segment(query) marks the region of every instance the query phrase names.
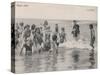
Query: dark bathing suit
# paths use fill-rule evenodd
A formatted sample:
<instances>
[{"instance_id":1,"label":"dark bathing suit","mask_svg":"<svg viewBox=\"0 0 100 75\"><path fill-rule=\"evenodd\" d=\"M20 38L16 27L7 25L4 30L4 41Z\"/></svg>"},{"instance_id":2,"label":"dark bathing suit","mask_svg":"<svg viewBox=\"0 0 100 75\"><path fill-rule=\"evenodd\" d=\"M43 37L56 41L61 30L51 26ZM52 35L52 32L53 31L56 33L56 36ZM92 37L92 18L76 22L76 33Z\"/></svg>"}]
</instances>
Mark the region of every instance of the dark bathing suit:
<instances>
[{"instance_id":1,"label":"dark bathing suit","mask_svg":"<svg viewBox=\"0 0 100 75\"><path fill-rule=\"evenodd\" d=\"M28 54L28 55L30 54L31 56L32 52L32 45L30 43L29 47L27 44L24 44L25 49L26 47L26 56ZM27 52L31 52L29 54L27 53Z\"/></svg>"},{"instance_id":2,"label":"dark bathing suit","mask_svg":"<svg viewBox=\"0 0 100 75\"><path fill-rule=\"evenodd\" d=\"M73 36L75 37L79 36L77 35L80 34L79 25L77 24L73 26L73 29L75 29L75 31L72 31Z\"/></svg>"}]
</instances>

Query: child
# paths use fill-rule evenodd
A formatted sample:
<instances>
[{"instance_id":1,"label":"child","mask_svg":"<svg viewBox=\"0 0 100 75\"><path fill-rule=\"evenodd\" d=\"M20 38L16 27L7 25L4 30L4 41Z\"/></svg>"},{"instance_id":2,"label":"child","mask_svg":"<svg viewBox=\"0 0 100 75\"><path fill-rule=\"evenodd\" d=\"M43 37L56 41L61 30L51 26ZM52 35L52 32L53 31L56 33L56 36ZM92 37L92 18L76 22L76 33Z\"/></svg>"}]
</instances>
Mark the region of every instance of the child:
<instances>
[{"instance_id":1,"label":"child","mask_svg":"<svg viewBox=\"0 0 100 75\"><path fill-rule=\"evenodd\" d=\"M27 25L24 27L24 31L25 31L23 36L24 38L24 40L26 40L30 37L31 33L30 27L31 26Z\"/></svg>"},{"instance_id":2,"label":"child","mask_svg":"<svg viewBox=\"0 0 100 75\"><path fill-rule=\"evenodd\" d=\"M90 45L94 48L95 36L95 32L93 26L93 24L91 24L89 25L91 38Z\"/></svg>"},{"instance_id":3,"label":"child","mask_svg":"<svg viewBox=\"0 0 100 75\"><path fill-rule=\"evenodd\" d=\"M34 39L35 45L38 50L39 51L40 51L42 43L43 43L43 40L42 35L40 31L40 28L36 28L35 31Z\"/></svg>"},{"instance_id":4,"label":"child","mask_svg":"<svg viewBox=\"0 0 100 75\"><path fill-rule=\"evenodd\" d=\"M78 22L75 20L73 22L74 24L72 34L73 34L73 38L74 36L77 41L80 33L80 28L79 30L80 26L76 23Z\"/></svg>"},{"instance_id":5,"label":"child","mask_svg":"<svg viewBox=\"0 0 100 75\"><path fill-rule=\"evenodd\" d=\"M49 51L51 48L51 42L50 38L51 36L51 32L50 27L47 20L45 20L44 23L44 49L45 51Z\"/></svg>"},{"instance_id":6,"label":"child","mask_svg":"<svg viewBox=\"0 0 100 75\"><path fill-rule=\"evenodd\" d=\"M60 43L64 43L66 40L66 36L65 29L63 28L61 28L60 39Z\"/></svg>"},{"instance_id":7,"label":"child","mask_svg":"<svg viewBox=\"0 0 100 75\"><path fill-rule=\"evenodd\" d=\"M54 49L57 54L58 52L59 41L58 43L59 36L58 25L58 24L56 24L55 29L55 31L53 35L52 35L53 47L53 51Z\"/></svg>"}]
</instances>

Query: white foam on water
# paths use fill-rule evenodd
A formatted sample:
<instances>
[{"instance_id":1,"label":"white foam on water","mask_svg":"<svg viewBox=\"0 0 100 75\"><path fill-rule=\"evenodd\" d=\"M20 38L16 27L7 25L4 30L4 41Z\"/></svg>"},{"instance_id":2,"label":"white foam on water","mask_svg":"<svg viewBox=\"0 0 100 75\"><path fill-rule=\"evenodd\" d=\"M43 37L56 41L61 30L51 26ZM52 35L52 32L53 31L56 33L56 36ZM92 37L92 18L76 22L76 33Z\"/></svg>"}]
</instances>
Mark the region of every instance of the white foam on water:
<instances>
[{"instance_id":1,"label":"white foam on water","mask_svg":"<svg viewBox=\"0 0 100 75\"><path fill-rule=\"evenodd\" d=\"M80 39L78 41L74 40L70 40L70 42L68 39L68 41L64 43L59 45L59 47L74 48L78 48L83 49L85 48L86 50L86 48L90 50L93 48L88 44L90 43L85 42Z\"/></svg>"}]
</instances>

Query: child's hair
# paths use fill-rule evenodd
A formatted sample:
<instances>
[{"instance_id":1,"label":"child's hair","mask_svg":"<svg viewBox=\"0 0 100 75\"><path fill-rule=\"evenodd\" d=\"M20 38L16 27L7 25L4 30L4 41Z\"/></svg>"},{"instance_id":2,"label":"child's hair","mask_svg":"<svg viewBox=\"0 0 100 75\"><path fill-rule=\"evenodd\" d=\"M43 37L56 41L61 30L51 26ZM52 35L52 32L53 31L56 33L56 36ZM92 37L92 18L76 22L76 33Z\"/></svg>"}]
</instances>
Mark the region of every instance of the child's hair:
<instances>
[{"instance_id":1,"label":"child's hair","mask_svg":"<svg viewBox=\"0 0 100 75\"><path fill-rule=\"evenodd\" d=\"M77 23L77 21L75 20L72 21L75 23Z\"/></svg>"},{"instance_id":2,"label":"child's hair","mask_svg":"<svg viewBox=\"0 0 100 75\"><path fill-rule=\"evenodd\" d=\"M22 22L20 22L20 26L23 26L25 24Z\"/></svg>"},{"instance_id":3,"label":"child's hair","mask_svg":"<svg viewBox=\"0 0 100 75\"><path fill-rule=\"evenodd\" d=\"M24 29L29 28L31 27L27 24L24 28Z\"/></svg>"},{"instance_id":4,"label":"child's hair","mask_svg":"<svg viewBox=\"0 0 100 75\"><path fill-rule=\"evenodd\" d=\"M31 30L34 30L36 26L34 23L31 27Z\"/></svg>"},{"instance_id":5,"label":"child's hair","mask_svg":"<svg viewBox=\"0 0 100 75\"><path fill-rule=\"evenodd\" d=\"M93 29L93 24L91 24L89 25L90 29Z\"/></svg>"},{"instance_id":6,"label":"child's hair","mask_svg":"<svg viewBox=\"0 0 100 75\"><path fill-rule=\"evenodd\" d=\"M35 32L39 31L38 33L40 33L40 29L38 26L35 30Z\"/></svg>"}]
</instances>

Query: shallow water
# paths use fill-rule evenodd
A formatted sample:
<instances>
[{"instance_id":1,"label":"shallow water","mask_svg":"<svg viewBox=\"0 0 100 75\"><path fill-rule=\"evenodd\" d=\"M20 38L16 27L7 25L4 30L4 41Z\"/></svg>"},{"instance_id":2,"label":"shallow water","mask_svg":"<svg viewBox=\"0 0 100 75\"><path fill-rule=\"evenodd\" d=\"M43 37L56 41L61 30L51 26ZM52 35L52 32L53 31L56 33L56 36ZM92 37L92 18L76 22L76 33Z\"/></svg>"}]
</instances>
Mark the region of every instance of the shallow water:
<instances>
[{"instance_id":1,"label":"shallow water","mask_svg":"<svg viewBox=\"0 0 100 75\"><path fill-rule=\"evenodd\" d=\"M70 70L84 69L95 68L97 67L97 39L95 41L94 45L95 47L94 55L92 56L90 56L91 50L89 50L90 37L90 33L89 24L93 23L94 25L95 34L96 38L97 38L97 26L95 21L79 21L78 23L80 26L80 39L86 42L73 42L73 37L71 33L72 32L73 24L72 20L64 20L66 21L60 20L62 21L56 20L48 20L48 22L53 33L55 30L55 24L57 23L59 26L59 32L61 32L61 28L64 27L65 29L65 30L67 41L68 44L64 46L67 48L61 47L58 49L58 54L55 54L55 52L42 52L39 54L40 53L35 53L31 56L19 56L19 53L23 44L23 38L20 38L20 42L18 46L18 48L17 46L15 50L16 58L15 65L16 73L32 72L36 72L53 71ZM44 20L30 19L16 19L16 23L19 23L23 21L24 23L24 25L29 24L31 26L32 24L36 24L37 27L44 23ZM91 57L95 59L96 60L90 60ZM94 65L91 65L92 61L94 61ZM87 44L89 45L86 45ZM87 46L84 46L85 45Z\"/></svg>"},{"instance_id":2,"label":"shallow water","mask_svg":"<svg viewBox=\"0 0 100 75\"><path fill-rule=\"evenodd\" d=\"M56 54L53 52L49 53L51 52L42 52L39 54L40 53L35 53L31 56L23 56L25 55L21 56L16 56L16 68L15 66L16 70L16 73L31 72L37 72L52 71L57 71L66 70L70 70L85 69L89 69L90 67L92 68L96 68L96 58L95 60L96 56L96 53L94 53L94 57L95 61L94 59L95 64L91 66L91 62L89 60L90 56L89 55L91 51L87 49L76 49L78 48L71 49L59 48L58 50L58 54Z\"/></svg>"}]
</instances>

